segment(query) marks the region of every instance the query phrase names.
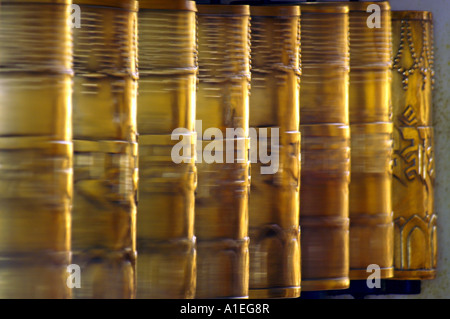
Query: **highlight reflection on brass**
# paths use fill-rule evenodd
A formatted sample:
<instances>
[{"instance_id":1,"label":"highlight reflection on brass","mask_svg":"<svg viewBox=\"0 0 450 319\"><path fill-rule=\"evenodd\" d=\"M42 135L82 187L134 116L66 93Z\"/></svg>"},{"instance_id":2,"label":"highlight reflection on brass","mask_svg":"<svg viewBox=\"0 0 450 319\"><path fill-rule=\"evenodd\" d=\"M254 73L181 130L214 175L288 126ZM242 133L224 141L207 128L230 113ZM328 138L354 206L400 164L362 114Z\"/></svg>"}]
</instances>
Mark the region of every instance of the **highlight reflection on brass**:
<instances>
[{"instance_id":1,"label":"highlight reflection on brass","mask_svg":"<svg viewBox=\"0 0 450 319\"><path fill-rule=\"evenodd\" d=\"M349 194L350 168L350 139L348 103L349 57L349 27L348 6L344 3L307 3L300 5L302 38L301 43L302 75L300 91L300 129L302 136L302 144L301 148L302 162L300 201L301 255L302 291L340 289L349 288Z\"/></svg>"},{"instance_id":2,"label":"highlight reflection on brass","mask_svg":"<svg viewBox=\"0 0 450 319\"><path fill-rule=\"evenodd\" d=\"M58 299L71 297L71 290L67 285L67 266L71 263L70 252L70 211L72 196L72 176L71 105L70 101L72 73L70 14L71 1L5 1L1 2L0 15L0 215L0 299L15 299ZM38 11L39 18L30 23L30 16L34 17Z\"/></svg>"},{"instance_id":3,"label":"highlight reflection on brass","mask_svg":"<svg viewBox=\"0 0 450 319\"><path fill-rule=\"evenodd\" d=\"M300 11L298 6L251 6L252 56L252 93L250 97L250 127L255 128L280 127L279 171L275 174L261 175L261 166L265 165L259 162L252 164L252 184L249 199L250 268L250 298L274 298L287 297L294 298L300 296L300 240L299 217L300 150L299 115L299 87Z\"/></svg>"},{"instance_id":4,"label":"highlight reflection on brass","mask_svg":"<svg viewBox=\"0 0 450 319\"><path fill-rule=\"evenodd\" d=\"M139 156L139 197L137 234L138 242L138 283L137 298L193 298L195 294L196 276L196 245L194 233L194 193L196 186L195 148L196 138L194 130L197 71L196 12L195 2L183 0L171 1L146 0L140 2L140 10L138 15L139 29L139 70L140 74L138 104ZM171 132L176 129L183 129L184 133L180 136L191 150L182 163L176 164L172 161L171 153L173 146L180 141L171 139Z\"/></svg>"},{"instance_id":5,"label":"highlight reflection on brass","mask_svg":"<svg viewBox=\"0 0 450 319\"><path fill-rule=\"evenodd\" d=\"M348 94L349 68L349 25L348 8L346 4L334 3L318 3L307 3L300 6L302 14L301 25L301 34L302 38L301 51L302 74L300 92L300 124L349 124Z\"/></svg>"},{"instance_id":6,"label":"highlight reflection on brass","mask_svg":"<svg viewBox=\"0 0 450 319\"><path fill-rule=\"evenodd\" d=\"M248 6L225 5L198 5L199 85L197 99L197 119L202 121L202 128L197 128L197 134L202 135L209 128L219 128L226 135L226 128L236 129L236 135L229 142L235 145L242 145L240 151L235 153L235 161L231 163L198 163L198 184L195 207L195 233L197 237L198 258L196 298L248 298L249 263L248 210L249 167L248 150L249 145L248 134L248 127L250 67L250 14ZM199 147L203 150L204 144L210 144L206 136L203 141L199 140ZM221 149L226 149L226 139L215 141L224 145ZM216 156L224 153L216 151Z\"/></svg>"},{"instance_id":7,"label":"highlight reflection on brass","mask_svg":"<svg viewBox=\"0 0 450 319\"><path fill-rule=\"evenodd\" d=\"M340 289L349 288L349 220L348 215L349 201L350 159L350 132L348 126L337 124L314 125L301 125L300 129L302 136L302 168L300 197L301 217L300 215L302 261L302 291Z\"/></svg>"},{"instance_id":8,"label":"highlight reflection on brass","mask_svg":"<svg viewBox=\"0 0 450 319\"><path fill-rule=\"evenodd\" d=\"M380 278L389 278L393 276L393 221L391 195L392 173L392 123L387 122L383 123L359 124L350 124L351 136L351 182L349 187L350 193L349 201L350 205L350 279L368 279L367 267L372 264L380 265Z\"/></svg>"},{"instance_id":9,"label":"highlight reflection on brass","mask_svg":"<svg viewBox=\"0 0 450 319\"><path fill-rule=\"evenodd\" d=\"M349 207L350 223L350 279L367 279L367 267L373 263L381 267L380 278L388 278L393 276L393 225L391 196L392 168L391 164L392 150L391 96L390 91L391 77L390 73L391 61L391 22L390 7L388 2L350 2L349 7L350 55L349 115L351 135L351 175ZM379 26L371 29L366 25L371 11L367 12L368 6L375 3L381 8Z\"/></svg>"},{"instance_id":10,"label":"highlight reflection on brass","mask_svg":"<svg viewBox=\"0 0 450 319\"><path fill-rule=\"evenodd\" d=\"M137 69L136 65L137 53L136 20L137 2L133 0L123 1L114 1L78 0L82 14L81 27L74 29L74 68L75 72L73 100L74 176L73 228L72 235L73 262L81 266L81 288L74 290L74 298L134 298L136 288L135 277L136 249L135 245L137 173L136 108Z\"/></svg>"},{"instance_id":11,"label":"highlight reflection on brass","mask_svg":"<svg viewBox=\"0 0 450 319\"><path fill-rule=\"evenodd\" d=\"M392 188L395 229L394 235L395 243L394 255L395 279L421 280L434 278L436 274L437 254L437 216L434 210L434 183L435 175L434 152L434 134L432 124L432 93L434 80L433 59L433 24L431 12L422 11L392 11L393 39L393 68L392 72L393 80L392 86L394 123L394 176Z\"/></svg>"}]
</instances>

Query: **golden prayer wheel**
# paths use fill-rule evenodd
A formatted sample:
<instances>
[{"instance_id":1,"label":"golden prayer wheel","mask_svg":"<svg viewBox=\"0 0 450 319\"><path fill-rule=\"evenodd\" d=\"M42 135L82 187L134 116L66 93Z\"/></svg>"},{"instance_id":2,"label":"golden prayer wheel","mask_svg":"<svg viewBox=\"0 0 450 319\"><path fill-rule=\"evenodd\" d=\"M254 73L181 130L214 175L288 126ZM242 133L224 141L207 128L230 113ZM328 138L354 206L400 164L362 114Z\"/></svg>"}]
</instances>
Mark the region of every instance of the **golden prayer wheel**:
<instances>
[{"instance_id":1,"label":"golden prayer wheel","mask_svg":"<svg viewBox=\"0 0 450 319\"><path fill-rule=\"evenodd\" d=\"M351 136L351 175L349 207L350 223L350 279L368 279L367 266L374 264L379 265L381 278L388 278L393 276L393 227L391 193L392 173L392 133L390 85L391 81L391 22L390 7L388 2L350 2L349 6L350 58L349 105L349 116ZM381 8L379 25L372 28L368 26L368 20L371 13L370 8L373 4Z\"/></svg>"},{"instance_id":2,"label":"golden prayer wheel","mask_svg":"<svg viewBox=\"0 0 450 319\"><path fill-rule=\"evenodd\" d=\"M71 1L1 1L0 20L0 117L0 274L2 281L0 288L0 298L13 299L21 298L53 299L70 298L72 291L67 283L68 277L67 267L71 262L70 247L72 184L72 124L70 118L72 107L70 102L72 71L70 9ZM40 17L30 24L30 17L35 17L38 11Z\"/></svg>"},{"instance_id":3,"label":"golden prayer wheel","mask_svg":"<svg viewBox=\"0 0 450 319\"><path fill-rule=\"evenodd\" d=\"M81 267L81 288L74 290L74 298L131 298L135 297L136 229L137 157L136 129L137 49L137 2L133 0L119 1L77 0L82 12L81 27L74 29L74 67L75 73L73 99L74 179L74 195L72 215L72 240L73 262Z\"/></svg>"},{"instance_id":4,"label":"golden prayer wheel","mask_svg":"<svg viewBox=\"0 0 450 319\"><path fill-rule=\"evenodd\" d=\"M299 216L300 154L299 112L299 92L300 72L299 68L300 30L300 11L298 6L251 6L252 58L252 93L250 97L250 117L249 122L251 128L266 128L277 127L281 131L278 151L278 171L272 174L262 174L262 167L267 165L260 162L252 163L252 184L249 199L250 270L249 293L250 298L294 298L300 296L300 239ZM268 150L274 149L269 135L265 140ZM262 136L259 136L259 147L263 147Z\"/></svg>"},{"instance_id":5,"label":"golden prayer wheel","mask_svg":"<svg viewBox=\"0 0 450 319\"><path fill-rule=\"evenodd\" d=\"M389 2L349 2L350 57L349 98L349 116L350 124L357 124L383 122L391 122L392 118L391 91L390 82L391 84L391 12ZM367 11L369 6L374 5L380 6L380 26L371 28L366 24L371 13Z\"/></svg>"},{"instance_id":6,"label":"golden prayer wheel","mask_svg":"<svg viewBox=\"0 0 450 319\"><path fill-rule=\"evenodd\" d=\"M140 2L140 10L138 15L139 29L139 91L137 112L139 137L139 202L137 220L137 241L139 257L137 266L138 276L137 298L193 298L195 294L196 276L196 245L194 233L194 218L196 178L195 155L196 136L195 131L195 121L197 70L196 9L195 2L183 0L173 1L146 0ZM174 160L171 152L177 145L188 148L188 154L175 154L180 157Z\"/></svg>"},{"instance_id":7,"label":"golden prayer wheel","mask_svg":"<svg viewBox=\"0 0 450 319\"><path fill-rule=\"evenodd\" d=\"M349 287L349 191L350 169L350 131L348 125L332 124L315 124L313 125L301 125L302 143L301 151L302 159L300 200L301 214L300 218L302 263L301 265L302 291L345 289Z\"/></svg>"},{"instance_id":8,"label":"golden prayer wheel","mask_svg":"<svg viewBox=\"0 0 450 319\"><path fill-rule=\"evenodd\" d=\"M350 168L350 139L348 98L349 78L349 23L348 6L344 3L306 3L300 5L301 13L301 54L302 75L300 91L300 129L302 136L301 154L302 158L300 201L301 253L302 291L344 289L349 287L349 196Z\"/></svg>"},{"instance_id":9,"label":"golden prayer wheel","mask_svg":"<svg viewBox=\"0 0 450 319\"><path fill-rule=\"evenodd\" d=\"M349 25L348 6L344 3L325 3L313 2L300 5L302 18L301 19L301 46L302 82L300 90L300 124L349 124L348 95L349 67Z\"/></svg>"},{"instance_id":10,"label":"golden prayer wheel","mask_svg":"<svg viewBox=\"0 0 450 319\"><path fill-rule=\"evenodd\" d=\"M422 11L392 11L393 57L392 88L394 123L394 152L393 183L392 187L394 220L395 225L394 236L395 247L394 252L394 279L421 280L434 278L436 274L437 254L437 216L434 210L434 186L435 174L434 151L434 136L432 124L432 94L434 78L433 59L433 24L431 12Z\"/></svg>"},{"instance_id":11,"label":"golden prayer wheel","mask_svg":"<svg viewBox=\"0 0 450 319\"><path fill-rule=\"evenodd\" d=\"M197 119L202 121L197 130L199 147L197 153L198 184L195 207L195 228L198 256L196 298L248 298L249 269L248 234L249 146L249 117L250 53L250 14L248 6L206 5L198 5L199 79L197 99ZM214 134L210 134L214 127Z\"/></svg>"},{"instance_id":12,"label":"golden prayer wheel","mask_svg":"<svg viewBox=\"0 0 450 319\"><path fill-rule=\"evenodd\" d=\"M391 193L392 175L392 123L357 124L350 125L351 137L351 182L349 187L350 243L350 279L367 279L368 275L367 270L368 266L374 264L379 265L381 278L389 278L393 276L393 223Z\"/></svg>"}]
</instances>

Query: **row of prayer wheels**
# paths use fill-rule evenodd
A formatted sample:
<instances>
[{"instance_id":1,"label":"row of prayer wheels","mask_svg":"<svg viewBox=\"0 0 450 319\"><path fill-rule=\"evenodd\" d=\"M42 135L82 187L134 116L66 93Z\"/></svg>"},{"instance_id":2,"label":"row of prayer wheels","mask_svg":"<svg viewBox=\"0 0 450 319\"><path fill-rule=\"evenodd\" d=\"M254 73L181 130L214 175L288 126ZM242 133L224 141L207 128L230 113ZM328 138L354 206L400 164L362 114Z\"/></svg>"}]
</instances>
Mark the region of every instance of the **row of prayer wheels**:
<instances>
[{"instance_id":1,"label":"row of prayer wheels","mask_svg":"<svg viewBox=\"0 0 450 319\"><path fill-rule=\"evenodd\" d=\"M198 5L188 0L74 0L81 12L81 28L71 28L71 0L0 0L0 241L0 298L296 298L303 291L346 289L352 280L366 279L368 265L379 265L382 279L433 279L436 271L436 215L433 208L434 150L432 119L433 56L433 26L430 12L391 11L388 2L294 2L283 5L259 5L255 0L227 5ZM379 9L378 26L369 26L373 4ZM80 281L68 273L68 265L78 265ZM38 11L39 15L32 24L28 19Z\"/></svg>"}]
</instances>

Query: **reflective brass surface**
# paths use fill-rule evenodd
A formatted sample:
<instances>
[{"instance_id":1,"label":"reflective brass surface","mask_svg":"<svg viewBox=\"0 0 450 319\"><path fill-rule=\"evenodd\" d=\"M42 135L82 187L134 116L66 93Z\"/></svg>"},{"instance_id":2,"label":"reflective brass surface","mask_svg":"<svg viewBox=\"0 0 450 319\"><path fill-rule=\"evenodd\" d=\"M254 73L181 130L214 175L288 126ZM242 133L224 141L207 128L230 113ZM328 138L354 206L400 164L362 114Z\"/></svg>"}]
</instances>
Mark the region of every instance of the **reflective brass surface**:
<instances>
[{"instance_id":1,"label":"reflective brass surface","mask_svg":"<svg viewBox=\"0 0 450 319\"><path fill-rule=\"evenodd\" d=\"M72 73L71 36L69 19L71 1L48 1L37 4L30 2L2 1L0 11L0 202L0 299L23 299L71 298L71 290L67 285L67 266L71 264L70 247L72 184L72 125L70 119L72 107L70 102ZM31 25L30 16L34 17L37 11L40 16Z\"/></svg>"},{"instance_id":2,"label":"reflective brass surface","mask_svg":"<svg viewBox=\"0 0 450 319\"><path fill-rule=\"evenodd\" d=\"M392 88L394 121L395 125L394 134L394 176L392 189L395 230L394 236L395 240L394 263L395 269L394 278L415 280L432 279L436 276L437 252L437 216L434 210L434 181L435 177L434 150L434 136L432 124L432 92L434 79L433 60L433 23L431 13L418 11L392 11L393 39L393 79Z\"/></svg>"},{"instance_id":3,"label":"reflective brass surface","mask_svg":"<svg viewBox=\"0 0 450 319\"><path fill-rule=\"evenodd\" d=\"M300 92L300 124L328 124L339 123L349 125L348 97L349 65L349 25L348 8L345 3L316 3L301 4L301 54L302 74Z\"/></svg>"},{"instance_id":4,"label":"reflective brass surface","mask_svg":"<svg viewBox=\"0 0 450 319\"><path fill-rule=\"evenodd\" d=\"M81 1L80 5L82 14L81 27L74 29L74 67L75 73L73 99L74 177L74 191L72 231L73 262L81 266L81 288L74 290L73 298L131 298L135 297L136 231L137 153L136 135L137 39L136 2L131 0L120 3L116 2Z\"/></svg>"},{"instance_id":5,"label":"reflective brass surface","mask_svg":"<svg viewBox=\"0 0 450 319\"><path fill-rule=\"evenodd\" d=\"M350 163L349 96L349 10L346 3L317 3L301 4L301 60L302 74L300 90L300 129L302 136L301 154L302 158L300 200L301 252L302 291L341 289L349 288L349 197Z\"/></svg>"},{"instance_id":6,"label":"reflective brass surface","mask_svg":"<svg viewBox=\"0 0 450 319\"><path fill-rule=\"evenodd\" d=\"M371 11L367 12L368 7L375 2L352 2L349 6L350 56L349 105L349 115L351 135L351 178L349 198L350 232L350 278L363 280L368 278L367 267L372 264L379 265L381 278L393 277L393 222L391 196L392 170L391 160L392 150L391 89L391 16L389 2L376 2L381 10L380 14L379 27L369 28L367 23Z\"/></svg>"},{"instance_id":7,"label":"reflective brass surface","mask_svg":"<svg viewBox=\"0 0 450 319\"><path fill-rule=\"evenodd\" d=\"M198 257L196 298L248 298L249 263L248 212L249 166L248 150L249 146L248 131L250 68L250 14L248 6L232 6L198 5L199 85L197 99L197 120L202 120L202 127L197 128L199 151L212 142L202 134L209 128L219 128L225 137L226 128L239 129L228 141L234 145L234 163L225 163L225 151L230 151L226 146L228 140L217 137L216 143L221 145L216 151L216 155L223 158L224 163L215 162L208 164L205 159L197 163L198 173L198 184L195 207L195 233L197 237Z\"/></svg>"},{"instance_id":8,"label":"reflective brass surface","mask_svg":"<svg viewBox=\"0 0 450 319\"><path fill-rule=\"evenodd\" d=\"M350 131L348 125L332 124L317 124L313 125L301 125L302 143L301 151L302 161L300 200L301 213L300 218L302 264L301 262L302 291L344 289L349 287L349 192L350 170Z\"/></svg>"},{"instance_id":9,"label":"reflective brass surface","mask_svg":"<svg viewBox=\"0 0 450 319\"><path fill-rule=\"evenodd\" d=\"M380 278L389 278L393 276L393 251L394 245L393 240L393 220L391 196L392 174L392 123L372 123L368 124L354 124L350 126L351 134L351 182L349 187L350 243L350 278L363 280L368 278L367 267L373 263L380 266Z\"/></svg>"},{"instance_id":10,"label":"reflective brass surface","mask_svg":"<svg viewBox=\"0 0 450 319\"><path fill-rule=\"evenodd\" d=\"M260 162L252 164L252 184L249 199L250 270L249 294L250 298L294 298L300 296L300 245L299 212L300 156L299 111L299 92L300 11L298 6L251 6L252 56L252 89L250 99L250 128L276 127L280 129L279 169L277 173L263 175L260 168L265 165ZM270 144L270 138L266 141Z\"/></svg>"},{"instance_id":11,"label":"reflective brass surface","mask_svg":"<svg viewBox=\"0 0 450 319\"><path fill-rule=\"evenodd\" d=\"M194 131L197 71L196 10L194 1L140 1L140 11L138 15L139 29L139 70L140 74L138 104L139 158L139 202L137 220L137 232L139 257L137 266L138 276L137 298L193 298L195 294L196 280L196 245L194 233L194 217L196 178L195 155L196 135ZM184 162L175 164L171 156L172 148L180 142L185 143L191 152L184 157ZM178 136L180 140L172 140L171 134L174 129L183 129L184 133Z\"/></svg>"},{"instance_id":12,"label":"reflective brass surface","mask_svg":"<svg viewBox=\"0 0 450 319\"><path fill-rule=\"evenodd\" d=\"M351 124L373 123L380 122L391 122L392 118L391 91L391 72L390 68L392 65L391 50L391 14L389 2L350 2L349 7L350 55L349 98L349 119ZM376 4L381 7L380 16L380 28L369 28L367 25L367 20L370 15L366 8L372 4Z\"/></svg>"}]
</instances>

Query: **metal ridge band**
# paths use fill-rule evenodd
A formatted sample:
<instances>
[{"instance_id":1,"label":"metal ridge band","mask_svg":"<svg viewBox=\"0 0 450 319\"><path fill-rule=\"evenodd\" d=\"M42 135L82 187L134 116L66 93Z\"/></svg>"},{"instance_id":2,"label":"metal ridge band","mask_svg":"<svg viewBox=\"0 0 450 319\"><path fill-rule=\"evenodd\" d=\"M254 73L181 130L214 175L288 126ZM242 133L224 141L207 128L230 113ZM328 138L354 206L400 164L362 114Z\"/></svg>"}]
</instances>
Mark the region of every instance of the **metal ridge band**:
<instances>
[{"instance_id":1,"label":"metal ridge band","mask_svg":"<svg viewBox=\"0 0 450 319\"><path fill-rule=\"evenodd\" d=\"M428 11L398 11L392 10L394 11L391 11L392 20L432 20L432 13Z\"/></svg>"},{"instance_id":2,"label":"metal ridge band","mask_svg":"<svg viewBox=\"0 0 450 319\"><path fill-rule=\"evenodd\" d=\"M250 8L250 14L253 16L259 16L276 17L281 16L279 17L295 16L293 17L300 16L300 7L298 6L279 6L271 5L273 6L267 5L260 5L256 4L258 5L251 5Z\"/></svg>"},{"instance_id":3,"label":"metal ridge band","mask_svg":"<svg viewBox=\"0 0 450 319\"><path fill-rule=\"evenodd\" d=\"M197 7L195 1L181 0L139 0L139 9L164 10L175 10L188 11L192 11L197 12Z\"/></svg>"},{"instance_id":4,"label":"metal ridge band","mask_svg":"<svg viewBox=\"0 0 450 319\"><path fill-rule=\"evenodd\" d=\"M73 4L82 5L102 6L107 7L119 8L128 10L133 11L137 11L138 9L138 2L135 0L72 0Z\"/></svg>"},{"instance_id":5,"label":"metal ridge band","mask_svg":"<svg viewBox=\"0 0 450 319\"><path fill-rule=\"evenodd\" d=\"M223 15L232 15L249 16L250 14L250 6L246 5L197 5L198 10L198 14L202 14Z\"/></svg>"}]
</instances>

